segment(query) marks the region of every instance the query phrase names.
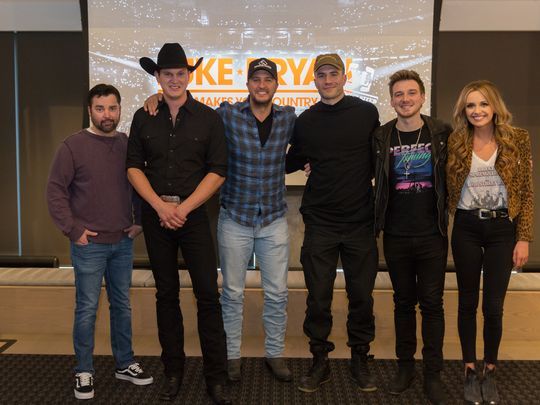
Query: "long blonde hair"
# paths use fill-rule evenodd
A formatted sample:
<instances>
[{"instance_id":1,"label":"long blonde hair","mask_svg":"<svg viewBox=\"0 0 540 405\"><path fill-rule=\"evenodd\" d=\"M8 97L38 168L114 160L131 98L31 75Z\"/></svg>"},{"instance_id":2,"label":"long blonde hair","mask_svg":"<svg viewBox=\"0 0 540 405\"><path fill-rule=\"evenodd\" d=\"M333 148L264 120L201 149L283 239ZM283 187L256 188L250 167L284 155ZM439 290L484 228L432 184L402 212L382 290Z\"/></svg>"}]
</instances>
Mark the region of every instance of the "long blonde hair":
<instances>
[{"instance_id":1,"label":"long blonde hair","mask_svg":"<svg viewBox=\"0 0 540 405\"><path fill-rule=\"evenodd\" d=\"M512 139L514 128L510 125L512 117L505 104L500 92L494 84L486 80L478 80L467 84L462 90L455 105L453 115L453 122L454 130L450 136L448 152L447 173L449 183L455 184L458 177L469 174L464 172L469 166L467 160L471 150L474 132L474 127L468 120L465 112L468 96L471 92L478 91L485 97L493 109L494 113L493 119L495 140L498 147L498 154L497 159L501 161L500 168L509 175L513 170L518 160L518 150Z\"/></svg>"}]
</instances>

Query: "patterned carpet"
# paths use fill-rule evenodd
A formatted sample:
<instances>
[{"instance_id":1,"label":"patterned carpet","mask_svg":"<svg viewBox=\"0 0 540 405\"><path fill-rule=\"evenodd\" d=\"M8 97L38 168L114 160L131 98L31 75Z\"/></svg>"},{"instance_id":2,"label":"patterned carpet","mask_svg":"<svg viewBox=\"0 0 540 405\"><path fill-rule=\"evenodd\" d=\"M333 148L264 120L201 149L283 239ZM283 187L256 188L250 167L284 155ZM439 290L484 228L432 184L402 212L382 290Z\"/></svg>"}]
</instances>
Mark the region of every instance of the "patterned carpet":
<instances>
[{"instance_id":1,"label":"patterned carpet","mask_svg":"<svg viewBox=\"0 0 540 405\"><path fill-rule=\"evenodd\" d=\"M156 380L153 385L142 387L114 379L114 362L111 356L95 356L95 396L93 400L77 401L73 395L73 376L71 371L74 364L74 356L46 355L17 355L1 354L0 359L0 405L33 404L149 404L160 403L157 398L162 379L161 364L158 357L138 357L146 370L150 371ZM261 358L244 358L243 363L242 382L229 385L235 404L273 405L286 404L312 405L343 404L389 404L416 405L427 404L422 391L422 374L419 362L417 366L417 377L411 388L397 398L386 393L385 385L397 368L393 360L374 360L372 367L380 389L372 393L361 393L350 380L347 360L331 360L332 380L316 393L308 394L300 392L293 383L282 383L273 379ZM540 362L526 361L500 361L498 381L503 404L540 404ZM197 357L187 358L182 388L174 403L192 405L209 404L202 376L202 359ZM449 404L462 404L462 366L460 361L446 361L443 376L449 398ZM295 358L287 360L296 382L308 370L311 363L310 359Z\"/></svg>"}]
</instances>

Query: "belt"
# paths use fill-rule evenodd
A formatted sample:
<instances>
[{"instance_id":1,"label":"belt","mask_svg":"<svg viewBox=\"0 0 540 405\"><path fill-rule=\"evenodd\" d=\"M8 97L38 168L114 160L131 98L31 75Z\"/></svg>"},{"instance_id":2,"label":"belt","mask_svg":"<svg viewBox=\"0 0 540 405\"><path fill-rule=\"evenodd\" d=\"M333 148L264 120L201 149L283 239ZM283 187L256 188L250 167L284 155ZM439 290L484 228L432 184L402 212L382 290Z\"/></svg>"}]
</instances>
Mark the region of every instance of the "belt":
<instances>
[{"instance_id":1,"label":"belt","mask_svg":"<svg viewBox=\"0 0 540 405\"><path fill-rule=\"evenodd\" d=\"M467 210L459 209L456 211L462 214L470 215L475 216L482 220L500 218L507 218L509 217L507 209L500 209L494 210L484 209L480 208L480 209Z\"/></svg>"}]
</instances>

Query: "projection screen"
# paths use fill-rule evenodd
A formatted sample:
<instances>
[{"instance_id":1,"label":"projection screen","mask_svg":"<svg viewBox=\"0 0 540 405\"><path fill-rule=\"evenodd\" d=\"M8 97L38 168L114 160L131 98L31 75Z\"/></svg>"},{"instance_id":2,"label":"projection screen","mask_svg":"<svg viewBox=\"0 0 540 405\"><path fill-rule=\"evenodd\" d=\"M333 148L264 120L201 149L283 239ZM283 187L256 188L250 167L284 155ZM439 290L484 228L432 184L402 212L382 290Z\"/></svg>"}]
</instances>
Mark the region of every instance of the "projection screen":
<instances>
[{"instance_id":1,"label":"projection screen","mask_svg":"<svg viewBox=\"0 0 540 405\"><path fill-rule=\"evenodd\" d=\"M167 42L179 42L184 48L191 62L202 55L204 62L192 75L189 89L194 97L209 106L216 107L223 101L234 102L245 98L247 65L254 58L265 56L275 61L279 69L279 87L274 100L277 104L295 106L297 114L317 102L318 95L313 84L313 65L315 57L321 53L338 52L345 62L348 79L345 89L347 93L371 102L378 107L382 123L395 116L389 104L388 78L394 71L404 68L415 69L425 81L427 91L424 112L429 114L432 60L434 0L386 0L382 1L336 0L250 0L154 0L88 0L89 64L90 86L100 83L109 83L118 87L123 97L122 106L123 118L119 129L128 132L132 116L148 96L159 90L156 80L139 66L139 57L147 56L156 59L160 47ZM301 176L288 178L288 184L303 184Z\"/></svg>"}]
</instances>

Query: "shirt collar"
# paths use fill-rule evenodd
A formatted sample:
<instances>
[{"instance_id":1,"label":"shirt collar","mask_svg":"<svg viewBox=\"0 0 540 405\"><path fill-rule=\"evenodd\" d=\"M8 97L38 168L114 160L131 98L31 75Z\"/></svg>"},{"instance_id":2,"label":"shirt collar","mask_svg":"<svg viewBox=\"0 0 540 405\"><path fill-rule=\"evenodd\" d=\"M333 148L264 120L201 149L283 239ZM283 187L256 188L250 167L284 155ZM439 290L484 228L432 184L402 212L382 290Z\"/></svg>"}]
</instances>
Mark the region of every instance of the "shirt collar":
<instances>
[{"instance_id":1,"label":"shirt collar","mask_svg":"<svg viewBox=\"0 0 540 405\"><path fill-rule=\"evenodd\" d=\"M189 91L187 89L187 99L185 103L180 107L180 109L184 109L188 112L192 114L195 114L196 110L196 104L195 100ZM164 99L162 99L158 104L158 111L162 111L166 110L170 112L168 104L166 103Z\"/></svg>"},{"instance_id":2,"label":"shirt collar","mask_svg":"<svg viewBox=\"0 0 540 405\"><path fill-rule=\"evenodd\" d=\"M245 101L240 102L239 110L243 112L243 111L248 110L250 109L249 98L249 97L244 100Z\"/></svg>"},{"instance_id":3,"label":"shirt collar","mask_svg":"<svg viewBox=\"0 0 540 405\"><path fill-rule=\"evenodd\" d=\"M193 114L195 113L196 109L196 105L195 100L191 94L191 93L188 89L187 91L187 99L183 106L187 111Z\"/></svg>"}]
</instances>

